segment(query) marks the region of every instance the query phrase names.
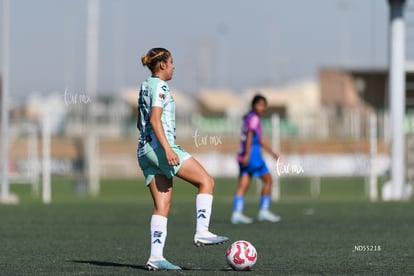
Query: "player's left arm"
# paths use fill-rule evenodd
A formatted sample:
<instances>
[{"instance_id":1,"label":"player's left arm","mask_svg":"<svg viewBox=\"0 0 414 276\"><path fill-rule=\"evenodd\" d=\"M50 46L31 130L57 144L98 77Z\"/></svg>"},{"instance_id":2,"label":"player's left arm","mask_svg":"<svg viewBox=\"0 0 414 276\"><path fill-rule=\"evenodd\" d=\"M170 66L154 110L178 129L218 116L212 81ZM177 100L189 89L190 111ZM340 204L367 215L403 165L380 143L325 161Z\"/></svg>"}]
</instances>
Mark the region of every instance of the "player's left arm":
<instances>
[{"instance_id":1,"label":"player's left arm","mask_svg":"<svg viewBox=\"0 0 414 276\"><path fill-rule=\"evenodd\" d=\"M272 148L266 140L262 137L261 136L261 140L260 140L262 148L266 150L267 152L273 156L273 158L277 160L279 157L278 153L274 152Z\"/></svg>"}]
</instances>

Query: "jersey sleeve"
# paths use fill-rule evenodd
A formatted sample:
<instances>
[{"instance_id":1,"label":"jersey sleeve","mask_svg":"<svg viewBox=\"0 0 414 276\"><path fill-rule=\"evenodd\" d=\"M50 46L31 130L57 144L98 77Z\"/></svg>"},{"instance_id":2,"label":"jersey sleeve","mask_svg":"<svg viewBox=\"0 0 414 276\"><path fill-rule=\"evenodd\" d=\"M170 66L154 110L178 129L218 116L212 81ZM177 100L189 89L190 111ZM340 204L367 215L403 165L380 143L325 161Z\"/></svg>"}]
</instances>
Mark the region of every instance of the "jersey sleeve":
<instances>
[{"instance_id":1,"label":"jersey sleeve","mask_svg":"<svg viewBox=\"0 0 414 276\"><path fill-rule=\"evenodd\" d=\"M255 115L254 115L249 118L248 119L246 123L247 129L248 131L252 131L256 132L259 131L260 125L260 120L259 116Z\"/></svg>"},{"instance_id":2,"label":"jersey sleeve","mask_svg":"<svg viewBox=\"0 0 414 276\"><path fill-rule=\"evenodd\" d=\"M166 98L168 91L168 85L164 82L159 82L156 86L151 96L152 97L151 102L151 107L159 107L163 108L165 106Z\"/></svg>"}]
</instances>

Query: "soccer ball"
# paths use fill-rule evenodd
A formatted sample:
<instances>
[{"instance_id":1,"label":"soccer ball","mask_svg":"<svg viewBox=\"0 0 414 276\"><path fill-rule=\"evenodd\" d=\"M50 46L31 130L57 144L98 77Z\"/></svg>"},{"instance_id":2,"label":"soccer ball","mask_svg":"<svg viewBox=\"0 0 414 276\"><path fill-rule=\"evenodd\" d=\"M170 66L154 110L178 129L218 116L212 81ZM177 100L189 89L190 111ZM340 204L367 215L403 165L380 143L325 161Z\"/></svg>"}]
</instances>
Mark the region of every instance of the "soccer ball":
<instances>
[{"instance_id":1,"label":"soccer ball","mask_svg":"<svg viewBox=\"0 0 414 276\"><path fill-rule=\"evenodd\" d=\"M250 270L257 261L257 253L255 248L249 241L240 240L233 243L227 248L226 255L227 262L230 267L234 270Z\"/></svg>"}]
</instances>

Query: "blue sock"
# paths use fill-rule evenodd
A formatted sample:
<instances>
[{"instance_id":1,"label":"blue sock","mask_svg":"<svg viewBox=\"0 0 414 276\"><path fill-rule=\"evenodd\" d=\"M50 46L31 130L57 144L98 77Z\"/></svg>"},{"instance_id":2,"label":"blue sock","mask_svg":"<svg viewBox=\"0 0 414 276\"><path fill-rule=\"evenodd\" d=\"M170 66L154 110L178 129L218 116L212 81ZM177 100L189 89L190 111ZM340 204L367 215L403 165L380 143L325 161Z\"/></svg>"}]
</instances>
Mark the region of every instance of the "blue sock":
<instances>
[{"instance_id":1,"label":"blue sock","mask_svg":"<svg viewBox=\"0 0 414 276\"><path fill-rule=\"evenodd\" d=\"M233 207L233 212L241 212L243 211L244 203L244 196L236 195L234 196Z\"/></svg>"},{"instance_id":2,"label":"blue sock","mask_svg":"<svg viewBox=\"0 0 414 276\"><path fill-rule=\"evenodd\" d=\"M270 195L261 195L260 204L260 209L263 210L268 210L270 207Z\"/></svg>"}]
</instances>

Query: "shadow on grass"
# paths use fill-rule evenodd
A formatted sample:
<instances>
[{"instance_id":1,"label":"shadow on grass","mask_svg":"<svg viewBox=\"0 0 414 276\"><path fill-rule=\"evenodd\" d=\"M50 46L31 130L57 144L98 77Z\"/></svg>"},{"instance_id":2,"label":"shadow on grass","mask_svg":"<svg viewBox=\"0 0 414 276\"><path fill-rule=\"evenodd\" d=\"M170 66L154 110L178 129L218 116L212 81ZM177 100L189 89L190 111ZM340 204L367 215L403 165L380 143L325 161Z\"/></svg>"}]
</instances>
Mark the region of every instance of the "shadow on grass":
<instances>
[{"instance_id":1,"label":"shadow on grass","mask_svg":"<svg viewBox=\"0 0 414 276\"><path fill-rule=\"evenodd\" d=\"M102 261L90 260L71 260L71 262L81 264L87 264L96 266L107 267L123 267L137 269L149 271L142 265L135 265L118 263ZM212 270L206 269L207 270L201 269L194 269L183 267L182 266L182 271L212 271ZM232 271L231 268L224 268L226 269L217 270L219 271ZM213 270L213 271L217 271L215 270Z\"/></svg>"},{"instance_id":2,"label":"shadow on grass","mask_svg":"<svg viewBox=\"0 0 414 276\"><path fill-rule=\"evenodd\" d=\"M124 267L137 269L146 270L145 266L139 265L124 264L118 263L110 262L91 260L72 260L70 261L74 263L87 264L96 266L107 267Z\"/></svg>"}]
</instances>

